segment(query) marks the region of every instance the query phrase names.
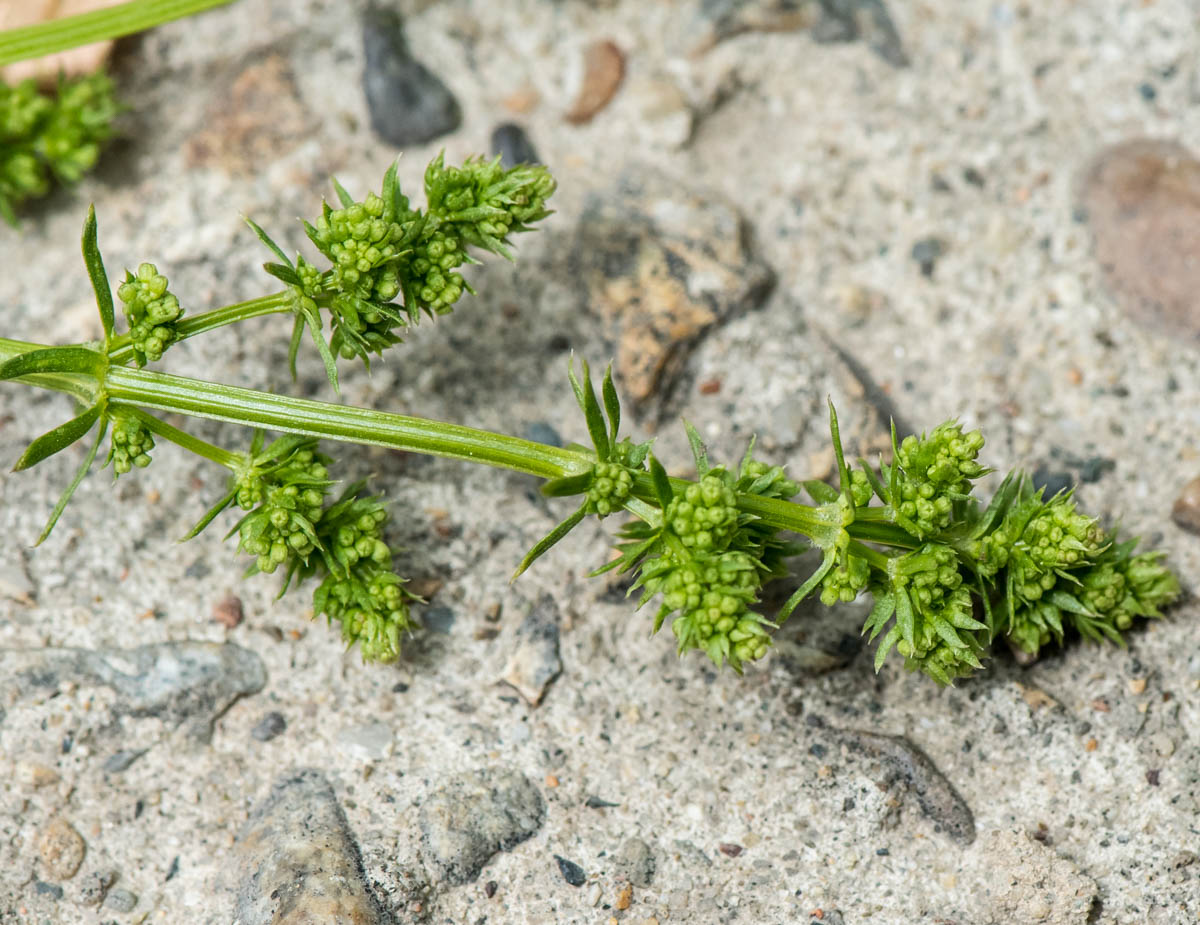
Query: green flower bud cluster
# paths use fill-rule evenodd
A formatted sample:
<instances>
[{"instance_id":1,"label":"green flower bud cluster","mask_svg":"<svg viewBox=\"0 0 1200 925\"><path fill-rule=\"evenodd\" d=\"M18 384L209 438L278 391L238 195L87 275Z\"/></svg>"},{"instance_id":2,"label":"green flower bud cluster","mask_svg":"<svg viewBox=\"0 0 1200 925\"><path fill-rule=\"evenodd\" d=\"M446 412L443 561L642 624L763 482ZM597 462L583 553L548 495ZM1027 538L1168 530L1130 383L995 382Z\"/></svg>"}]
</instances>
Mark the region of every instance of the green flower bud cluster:
<instances>
[{"instance_id":1,"label":"green flower bud cluster","mask_svg":"<svg viewBox=\"0 0 1200 925\"><path fill-rule=\"evenodd\" d=\"M425 176L425 188L430 215L453 228L455 235L464 242L507 257L510 233L528 230L529 225L551 214L545 204L555 190L555 182L547 169L537 165L521 165L506 169L501 166L499 157L490 161L469 157L460 168L445 166L443 157L439 156L428 166Z\"/></svg>"},{"instance_id":2,"label":"green flower bud cluster","mask_svg":"<svg viewBox=\"0 0 1200 925\"><path fill-rule=\"evenodd\" d=\"M240 549L256 557L255 569L269 574L286 563L291 570L295 561L305 562L320 545L316 525L320 519L326 491L329 485L327 465L329 459L315 451L316 440L297 438L281 438L234 479L233 496L238 505L249 512L237 525Z\"/></svg>"},{"instance_id":3,"label":"green flower bud cluster","mask_svg":"<svg viewBox=\"0 0 1200 925\"><path fill-rule=\"evenodd\" d=\"M1040 497L1030 503L1018 506L1001 525L1007 535L1013 537L1008 556L1009 592L1017 601L1034 602L1054 587L1060 575L1066 571L1091 564L1107 544L1105 533L1095 520L1078 513L1073 502L1066 496L1060 496L1043 503Z\"/></svg>"},{"instance_id":4,"label":"green flower bud cluster","mask_svg":"<svg viewBox=\"0 0 1200 925\"><path fill-rule=\"evenodd\" d=\"M60 81L55 96L41 94L32 78L12 87L0 81L0 212L8 221L15 223L14 209L26 198L45 196L49 191L52 177L63 183L75 182L96 163L101 145L112 135L111 124L119 109L114 97L111 80L102 72L84 77Z\"/></svg>"},{"instance_id":5,"label":"green flower bud cluster","mask_svg":"<svg viewBox=\"0 0 1200 925\"><path fill-rule=\"evenodd\" d=\"M127 271L125 280L118 288L118 295L123 303L134 353L139 366L159 360L167 347L177 339L176 324L184 313L177 298L168 291L168 280L151 263L141 263L136 274Z\"/></svg>"},{"instance_id":6,"label":"green flower bud cluster","mask_svg":"<svg viewBox=\"0 0 1200 925\"><path fill-rule=\"evenodd\" d=\"M736 493L718 474L709 473L696 483L690 485L670 502L664 513L664 521L685 547L699 551L725 548L738 527L739 513L736 504Z\"/></svg>"},{"instance_id":7,"label":"green flower bud cluster","mask_svg":"<svg viewBox=\"0 0 1200 925\"><path fill-rule=\"evenodd\" d=\"M384 503L378 498L360 496L364 483L357 483L346 490L341 497L324 512L317 526L322 552L322 564L327 573L314 594L314 611L340 623L343 638L348 646L358 642L364 661L393 661L399 656L401 635L412 627L408 603L412 596L403 588L404 582L393 571L392 551L382 537L388 514Z\"/></svg>"},{"instance_id":8,"label":"green flower bud cluster","mask_svg":"<svg viewBox=\"0 0 1200 925\"><path fill-rule=\"evenodd\" d=\"M633 483L633 471L619 463L596 463L592 470L592 481L586 492L588 513L593 513L602 518L621 509L630 496Z\"/></svg>"},{"instance_id":9,"label":"green flower bud cluster","mask_svg":"<svg viewBox=\"0 0 1200 925\"><path fill-rule=\"evenodd\" d=\"M461 274L452 271L469 260L459 238L445 230L436 230L416 244L408 268L413 277L412 289L418 298L420 308L431 314L440 315L449 313L464 291L470 290Z\"/></svg>"},{"instance_id":10,"label":"green flower bud cluster","mask_svg":"<svg viewBox=\"0 0 1200 925\"><path fill-rule=\"evenodd\" d=\"M119 413L114 416L113 425L110 435L110 450L105 465L112 464L115 476L127 473L134 467L146 468L151 462L150 452L156 444L151 433L138 417Z\"/></svg>"},{"instance_id":11,"label":"green flower bud cluster","mask_svg":"<svg viewBox=\"0 0 1200 925\"><path fill-rule=\"evenodd\" d=\"M948 684L978 668L989 639L987 626L974 618L972 596L964 581L957 552L946 545L927 544L918 550L889 560L888 569L889 584L873 588L876 604L864 627L873 641L894 616L895 622L880 642L876 654L876 668L880 665L893 645L906 660L906 668L923 672L941 684Z\"/></svg>"},{"instance_id":12,"label":"green flower bud cluster","mask_svg":"<svg viewBox=\"0 0 1200 925\"><path fill-rule=\"evenodd\" d=\"M955 502L966 498L972 490L971 482L989 471L977 462L977 457L984 444L984 439L978 430L964 434L958 422L949 421L940 425L927 435L906 437L895 449L892 483L889 488L890 500L896 521L919 539L927 538L947 528L953 519Z\"/></svg>"},{"instance_id":13,"label":"green flower bud cluster","mask_svg":"<svg viewBox=\"0 0 1200 925\"><path fill-rule=\"evenodd\" d=\"M869 586L871 578L870 566L865 559L852 555L847 555L830 569L822 580L821 601L825 606L832 606L839 602L849 602L855 600L859 594Z\"/></svg>"}]
</instances>

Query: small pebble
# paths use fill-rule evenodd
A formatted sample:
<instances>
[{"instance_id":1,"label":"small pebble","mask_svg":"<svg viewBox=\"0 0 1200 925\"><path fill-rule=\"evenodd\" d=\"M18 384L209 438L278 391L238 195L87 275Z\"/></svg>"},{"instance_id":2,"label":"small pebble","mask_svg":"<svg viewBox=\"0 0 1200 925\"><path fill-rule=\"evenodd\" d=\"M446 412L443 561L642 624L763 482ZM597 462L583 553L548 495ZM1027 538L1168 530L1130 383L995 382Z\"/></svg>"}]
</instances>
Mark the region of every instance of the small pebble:
<instances>
[{"instance_id":1,"label":"small pebble","mask_svg":"<svg viewBox=\"0 0 1200 925\"><path fill-rule=\"evenodd\" d=\"M498 888L498 882L491 880L486 882L484 889L486 897L490 899L494 897Z\"/></svg>"},{"instance_id":2,"label":"small pebble","mask_svg":"<svg viewBox=\"0 0 1200 925\"><path fill-rule=\"evenodd\" d=\"M456 620L456 614L452 609L443 605L436 605L425 609L421 614L420 619L421 624L427 631L444 635L450 634Z\"/></svg>"},{"instance_id":3,"label":"small pebble","mask_svg":"<svg viewBox=\"0 0 1200 925\"><path fill-rule=\"evenodd\" d=\"M555 447L563 447L563 439L556 429L547 422L539 420L531 423L525 428L524 435L525 439L535 442Z\"/></svg>"},{"instance_id":4,"label":"small pebble","mask_svg":"<svg viewBox=\"0 0 1200 925\"><path fill-rule=\"evenodd\" d=\"M37 844L43 866L49 878L53 880L68 880L76 874L83 861L86 850L84 840L71 824L60 817L56 817L48 823L39 836Z\"/></svg>"},{"instance_id":5,"label":"small pebble","mask_svg":"<svg viewBox=\"0 0 1200 925\"><path fill-rule=\"evenodd\" d=\"M34 882L34 889L37 894L50 896L54 901L61 900L64 894L63 888L59 885L38 880Z\"/></svg>"},{"instance_id":6,"label":"small pebble","mask_svg":"<svg viewBox=\"0 0 1200 925\"><path fill-rule=\"evenodd\" d=\"M941 239L934 237L918 240L913 246L911 252L912 259L917 262L923 275L928 278L932 278L938 259L944 254L945 246Z\"/></svg>"},{"instance_id":7,"label":"small pebble","mask_svg":"<svg viewBox=\"0 0 1200 925\"><path fill-rule=\"evenodd\" d=\"M212 613L212 620L230 630L235 628L244 620L244 613L242 601L238 596L230 595L224 598L214 606Z\"/></svg>"},{"instance_id":8,"label":"small pebble","mask_svg":"<svg viewBox=\"0 0 1200 925\"><path fill-rule=\"evenodd\" d=\"M633 889L631 884L626 884L618 893L614 903L615 908L620 911L627 910L632 902Z\"/></svg>"},{"instance_id":9,"label":"small pebble","mask_svg":"<svg viewBox=\"0 0 1200 925\"><path fill-rule=\"evenodd\" d=\"M565 116L567 122L578 125L588 122L610 102L624 78L625 64L624 54L616 44L609 40L601 40L590 45L585 52L583 82L576 100Z\"/></svg>"},{"instance_id":10,"label":"small pebble","mask_svg":"<svg viewBox=\"0 0 1200 925\"><path fill-rule=\"evenodd\" d=\"M500 156L502 167L509 168L523 164L541 164L540 158L523 128L515 123L503 123L495 128L492 133L490 149L493 156Z\"/></svg>"},{"instance_id":11,"label":"small pebble","mask_svg":"<svg viewBox=\"0 0 1200 925\"><path fill-rule=\"evenodd\" d=\"M1128 680L1128 686L1130 693L1137 695L1141 694L1145 691L1147 684L1147 679L1143 678L1138 678Z\"/></svg>"},{"instance_id":12,"label":"small pebble","mask_svg":"<svg viewBox=\"0 0 1200 925\"><path fill-rule=\"evenodd\" d=\"M116 872L109 870L95 871L87 875L79 886L78 904L86 907L97 906L104 900L117 878Z\"/></svg>"},{"instance_id":13,"label":"small pebble","mask_svg":"<svg viewBox=\"0 0 1200 925\"><path fill-rule=\"evenodd\" d=\"M1144 773L1148 784L1152 786L1160 786L1160 769L1149 769Z\"/></svg>"},{"instance_id":14,"label":"small pebble","mask_svg":"<svg viewBox=\"0 0 1200 925\"><path fill-rule=\"evenodd\" d=\"M567 883L574 887L581 887L586 881L586 875L583 869L577 864L569 860L558 855L554 856L560 872Z\"/></svg>"},{"instance_id":15,"label":"small pebble","mask_svg":"<svg viewBox=\"0 0 1200 925\"><path fill-rule=\"evenodd\" d=\"M130 891L122 888L118 888L110 891L104 902L104 907L118 913L129 913L136 907L138 899L137 895Z\"/></svg>"},{"instance_id":16,"label":"small pebble","mask_svg":"<svg viewBox=\"0 0 1200 925\"><path fill-rule=\"evenodd\" d=\"M262 742L270 741L285 731L287 726L286 720L282 714L275 710L264 715L262 719L251 729L251 736L256 740Z\"/></svg>"},{"instance_id":17,"label":"small pebble","mask_svg":"<svg viewBox=\"0 0 1200 925\"><path fill-rule=\"evenodd\" d=\"M126 770L145 753L147 749L131 750L124 749L115 753L106 759L102 767L105 773L120 773Z\"/></svg>"},{"instance_id":18,"label":"small pebble","mask_svg":"<svg viewBox=\"0 0 1200 925\"><path fill-rule=\"evenodd\" d=\"M372 6L363 13L363 36L364 58L363 83L372 129L386 142L400 148L422 144L452 132L461 124L462 116L459 102L441 80L413 56L404 37L402 19L394 11Z\"/></svg>"},{"instance_id":19,"label":"small pebble","mask_svg":"<svg viewBox=\"0 0 1200 925\"><path fill-rule=\"evenodd\" d=\"M1182 491L1174 503L1171 514L1171 519L1178 527L1194 534L1200 534L1200 476L1186 484Z\"/></svg>"},{"instance_id":20,"label":"small pebble","mask_svg":"<svg viewBox=\"0 0 1200 925\"><path fill-rule=\"evenodd\" d=\"M741 845L729 843L720 843L717 849L723 854L732 858L738 857L742 853L743 849Z\"/></svg>"}]
</instances>

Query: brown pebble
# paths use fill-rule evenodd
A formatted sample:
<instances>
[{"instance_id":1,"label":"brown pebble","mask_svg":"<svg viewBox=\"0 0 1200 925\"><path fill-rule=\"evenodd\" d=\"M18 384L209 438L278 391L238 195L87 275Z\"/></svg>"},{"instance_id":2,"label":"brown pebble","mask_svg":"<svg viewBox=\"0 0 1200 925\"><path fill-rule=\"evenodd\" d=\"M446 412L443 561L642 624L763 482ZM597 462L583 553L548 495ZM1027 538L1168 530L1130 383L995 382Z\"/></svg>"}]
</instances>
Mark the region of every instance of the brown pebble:
<instances>
[{"instance_id":1,"label":"brown pebble","mask_svg":"<svg viewBox=\"0 0 1200 925\"><path fill-rule=\"evenodd\" d=\"M496 881L492 880L485 883L484 891L487 898L493 898L497 892L498 884Z\"/></svg>"},{"instance_id":2,"label":"brown pebble","mask_svg":"<svg viewBox=\"0 0 1200 925\"><path fill-rule=\"evenodd\" d=\"M488 622L495 623L499 621L501 614L501 605L499 601L494 601L484 610L484 617Z\"/></svg>"},{"instance_id":3,"label":"brown pebble","mask_svg":"<svg viewBox=\"0 0 1200 925\"><path fill-rule=\"evenodd\" d=\"M1144 773L1148 784L1152 786L1160 786L1160 769L1149 769Z\"/></svg>"},{"instance_id":4,"label":"brown pebble","mask_svg":"<svg viewBox=\"0 0 1200 925\"><path fill-rule=\"evenodd\" d=\"M499 634L499 629L493 626L485 626L475 630L474 635L474 639L478 641L488 641L496 638Z\"/></svg>"},{"instance_id":5,"label":"brown pebble","mask_svg":"<svg viewBox=\"0 0 1200 925\"><path fill-rule=\"evenodd\" d=\"M583 82L576 100L565 115L566 122L577 125L586 123L608 104L616 92L624 76L625 65L624 54L612 40L601 40L591 44L585 52Z\"/></svg>"},{"instance_id":6,"label":"brown pebble","mask_svg":"<svg viewBox=\"0 0 1200 925\"><path fill-rule=\"evenodd\" d=\"M715 377L701 382L698 387L698 391L703 395L713 395L720 392L722 385L722 379Z\"/></svg>"},{"instance_id":7,"label":"brown pebble","mask_svg":"<svg viewBox=\"0 0 1200 925\"><path fill-rule=\"evenodd\" d=\"M1195 293L1200 291L1200 229L1200 161L1178 143L1138 138L1104 149L1090 165L1083 180L1081 201L1095 240L1095 254L1112 295L1130 317L1139 322L1156 324L1166 332L1194 339L1200 332L1200 316L1195 311Z\"/></svg>"},{"instance_id":8,"label":"brown pebble","mask_svg":"<svg viewBox=\"0 0 1200 925\"><path fill-rule=\"evenodd\" d=\"M743 848L741 845L729 843L719 843L718 850L722 853L731 858L739 856L742 852Z\"/></svg>"},{"instance_id":9,"label":"brown pebble","mask_svg":"<svg viewBox=\"0 0 1200 925\"><path fill-rule=\"evenodd\" d=\"M1141 694L1145 691L1147 684L1147 679L1144 678L1130 679L1128 683L1128 688L1131 693L1135 695Z\"/></svg>"},{"instance_id":10,"label":"brown pebble","mask_svg":"<svg viewBox=\"0 0 1200 925\"><path fill-rule=\"evenodd\" d=\"M1094 738L1090 738L1085 744L1085 751L1092 752L1096 750L1098 746L1098 741Z\"/></svg>"},{"instance_id":11,"label":"brown pebble","mask_svg":"<svg viewBox=\"0 0 1200 925\"><path fill-rule=\"evenodd\" d=\"M557 788L559 785L559 780L555 775L549 774L545 778L545 785L550 788Z\"/></svg>"},{"instance_id":12,"label":"brown pebble","mask_svg":"<svg viewBox=\"0 0 1200 925\"><path fill-rule=\"evenodd\" d=\"M444 586L445 582L442 578L436 577L412 578L408 583L406 589L413 594L425 601L431 600L436 593Z\"/></svg>"},{"instance_id":13,"label":"brown pebble","mask_svg":"<svg viewBox=\"0 0 1200 925\"><path fill-rule=\"evenodd\" d=\"M82 864L86 850L84 840L72 825L59 816L50 821L40 834L37 843L46 878L51 881L67 880L74 876Z\"/></svg>"},{"instance_id":14,"label":"brown pebble","mask_svg":"<svg viewBox=\"0 0 1200 925\"><path fill-rule=\"evenodd\" d=\"M1171 519L1180 528L1195 534L1200 534L1200 476L1185 485L1172 508Z\"/></svg>"},{"instance_id":15,"label":"brown pebble","mask_svg":"<svg viewBox=\"0 0 1200 925\"><path fill-rule=\"evenodd\" d=\"M1111 711L1111 708L1107 701L1101 698L1097 698L1092 701L1091 704L1092 709L1098 712L1107 713Z\"/></svg>"},{"instance_id":16,"label":"brown pebble","mask_svg":"<svg viewBox=\"0 0 1200 925\"><path fill-rule=\"evenodd\" d=\"M633 891L632 885L626 884L618 893L614 903L616 909L622 911L627 910L631 904Z\"/></svg>"},{"instance_id":17,"label":"brown pebble","mask_svg":"<svg viewBox=\"0 0 1200 925\"><path fill-rule=\"evenodd\" d=\"M244 620L243 604L240 598L234 595L228 595L215 605L212 612L212 620L231 630L235 628Z\"/></svg>"}]
</instances>

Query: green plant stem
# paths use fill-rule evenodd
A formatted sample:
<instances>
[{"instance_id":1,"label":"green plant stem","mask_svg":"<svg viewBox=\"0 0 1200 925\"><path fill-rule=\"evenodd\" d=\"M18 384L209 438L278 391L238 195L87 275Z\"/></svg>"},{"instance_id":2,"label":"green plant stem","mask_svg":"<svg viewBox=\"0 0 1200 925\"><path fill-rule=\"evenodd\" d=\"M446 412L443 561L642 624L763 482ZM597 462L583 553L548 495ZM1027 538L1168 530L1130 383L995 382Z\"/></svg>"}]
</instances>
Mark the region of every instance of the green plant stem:
<instances>
[{"instance_id":1,"label":"green plant stem","mask_svg":"<svg viewBox=\"0 0 1200 925\"><path fill-rule=\"evenodd\" d=\"M0 66L21 60L39 57L76 47L135 33L225 4L231 0L132 0L125 4L0 32Z\"/></svg>"},{"instance_id":2,"label":"green plant stem","mask_svg":"<svg viewBox=\"0 0 1200 925\"><path fill-rule=\"evenodd\" d=\"M243 454L232 452L203 440L177 428L154 416L145 413L136 408L130 408L136 413L139 420L153 433L193 453L229 469L235 471L244 458ZM117 403L109 403L112 408Z\"/></svg>"},{"instance_id":3,"label":"green plant stem","mask_svg":"<svg viewBox=\"0 0 1200 925\"><path fill-rule=\"evenodd\" d=\"M110 400L142 407L345 442L369 444L501 467L547 479L588 471L595 460L588 454L544 445L517 438L457 425L374 410L264 393L253 390L145 370L115 367L109 370L104 388Z\"/></svg>"},{"instance_id":4,"label":"green plant stem","mask_svg":"<svg viewBox=\"0 0 1200 925\"><path fill-rule=\"evenodd\" d=\"M592 453L548 446L514 437L433 420L285 396L142 369L112 365L105 376L104 392L110 402L345 442L374 445L484 464L549 479L584 473L596 462ZM827 532L831 524L819 508L742 493L738 498L739 508L760 518L764 523L812 538ZM856 539L906 549L917 548L921 543L895 525L867 521L848 525L847 532ZM237 457L194 437L148 415L147 422L155 433L228 468ZM208 329L228 323L231 317L250 317L280 310L279 296L271 296L213 311L191 319ZM79 394L80 375L29 376L21 381ZM0 361L42 346L0 338ZM643 474L635 480L634 495L649 500L654 498L650 476ZM870 549L872 565L887 567L883 555ZM678 491L690 483L672 478L672 484ZM79 397L95 397L95 388Z\"/></svg>"},{"instance_id":5,"label":"green plant stem","mask_svg":"<svg viewBox=\"0 0 1200 925\"><path fill-rule=\"evenodd\" d=\"M287 292L280 292L266 296L225 306L181 319L176 328L177 339L182 340L222 327L252 318L291 311L291 303ZM129 335L125 334L113 339L109 352L110 362L116 365L124 365L134 358L134 354Z\"/></svg>"}]
</instances>

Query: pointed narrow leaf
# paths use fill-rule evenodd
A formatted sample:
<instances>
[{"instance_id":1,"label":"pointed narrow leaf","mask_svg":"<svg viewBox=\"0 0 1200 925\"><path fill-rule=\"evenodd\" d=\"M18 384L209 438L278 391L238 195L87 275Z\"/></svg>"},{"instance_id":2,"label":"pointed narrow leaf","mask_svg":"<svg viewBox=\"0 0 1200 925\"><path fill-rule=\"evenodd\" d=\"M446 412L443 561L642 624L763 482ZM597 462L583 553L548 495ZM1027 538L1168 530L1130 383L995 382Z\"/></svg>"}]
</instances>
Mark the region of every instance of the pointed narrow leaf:
<instances>
[{"instance_id":1,"label":"pointed narrow leaf","mask_svg":"<svg viewBox=\"0 0 1200 925\"><path fill-rule=\"evenodd\" d=\"M181 537L180 542L192 539L200 533L223 511L233 502L236 496L236 490L232 490L208 510L205 514L191 529L185 536Z\"/></svg>"},{"instance_id":2,"label":"pointed narrow leaf","mask_svg":"<svg viewBox=\"0 0 1200 925\"><path fill-rule=\"evenodd\" d=\"M610 363L606 369L602 382L602 395L605 409L609 424L609 434L611 443L615 445L618 440L621 417L620 401L612 377L612 367Z\"/></svg>"},{"instance_id":3,"label":"pointed narrow leaf","mask_svg":"<svg viewBox=\"0 0 1200 925\"><path fill-rule=\"evenodd\" d=\"M695 463L698 477L702 478L707 475L711 468L706 449L702 439L692 424L685 419L683 423Z\"/></svg>"},{"instance_id":4,"label":"pointed narrow leaf","mask_svg":"<svg viewBox=\"0 0 1200 925\"><path fill-rule=\"evenodd\" d=\"M289 343L288 356L288 364L293 384L297 381L298 376L296 362L306 322L301 315L297 314L294 318L292 331Z\"/></svg>"},{"instance_id":5,"label":"pointed narrow leaf","mask_svg":"<svg viewBox=\"0 0 1200 925\"><path fill-rule=\"evenodd\" d=\"M836 550L831 548L825 552L823 562L806 581L797 589L780 610L776 620L776 624L781 624L789 618L797 606L818 586L834 565L836 558Z\"/></svg>"},{"instance_id":6,"label":"pointed narrow leaf","mask_svg":"<svg viewBox=\"0 0 1200 925\"><path fill-rule=\"evenodd\" d=\"M322 359L328 379L335 393L340 394L340 390L336 362L330 347L323 334L320 316L316 311L304 311L304 317L314 342ZM364 357L364 362L369 372L369 361Z\"/></svg>"},{"instance_id":7,"label":"pointed narrow leaf","mask_svg":"<svg viewBox=\"0 0 1200 925\"><path fill-rule=\"evenodd\" d=\"M649 457L649 469L660 508L665 512L674 496L667 473L652 453Z\"/></svg>"},{"instance_id":8,"label":"pointed narrow leaf","mask_svg":"<svg viewBox=\"0 0 1200 925\"><path fill-rule=\"evenodd\" d=\"M331 181L342 207L347 209L354 204L355 200L340 183L336 177L332 177Z\"/></svg>"},{"instance_id":9,"label":"pointed narrow leaf","mask_svg":"<svg viewBox=\"0 0 1200 925\"><path fill-rule=\"evenodd\" d=\"M302 282L295 269L286 265L269 262L263 264L264 270L270 275L289 285L296 286L302 286Z\"/></svg>"},{"instance_id":10,"label":"pointed narrow leaf","mask_svg":"<svg viewBox=\"0 0 1200 925\"><path fill-rule=\"evenodd\" d=\"M394 159L385 173L381 190L381 197L386 205L391 206L397 217L401 214L400 189L397 173L398 161Z\"/></svg>"},{"instance_id":11,"label":"pointed narrow leaf","mask_svg":"<svg viewBox=\"0 0 1200 925\"><path fill-rule=\"evenodd\" d=\"M569 361L568 370L568 378L578 405L584 411L584 398L583 389L579 379L575 373L574 364L574 354L572 353ZM590 376L588 365L586 360L582 360L582 373L585 379Z\"/></svg>"},{"instance_id":12,"label":"pointed narrow leaf","mask_svg":"<svg viewBox=\"0 0 1200 925\"><path fill-rule=\"evenodd\" d=\"M561 540L586 517L586 507L582 506L559 524L537 543L525 556L509 581L514 581L536 561L541 556Z\"/></svg>"},{"instance_id":13,"label":"pointed narrow leaf","mask_svg":"<svg viewBox=\"0 0 1200 925\"><path fill-rule=\"evenodd\" d=\"M907 590L901 588L895 592L896 596L896 620L902 636L910 645L914 645L916 616Z\"/></svg>"},{"instance_id":14,"label":"pointed narrow leaf","mask_svg":"<svg viewBox=\"0 0 1200 925\"><path fill-rule=\"evenodd\" d=\"M831 399L827 399L829 411L831 439L837 461L840 485L840 491L853 511L853 500L850 488L851 483L842 445L836 411Z\"/></svg>"},{"instance_id":15,"label":"pointed narrow leaf","mask_svg":"<svg viewBox=\"0 0 1200 925\"><path fill-rule=\"evenodd\" d=\"M600 404L595 392L586 363L584 363L584 378L581 383L582 393L582 406L589 435L599 459L608 460L610 453L610 446L606 427Z\"/></svg>"},{"instance_id":16,"label":"pointed narrow leaf","mask_svg":"<svg viewBox=\"0 0 1200 925\"><path fill-rule=\"evenodd\" d=\"M0 381L38 373L76 373L98 375L104 366L105 359L104 354L86 347L73 345L32 350L14 357L0 365Z\"/></svg>"},{"instance_id":17,"label":"pointed narrow leaf","mask_svg":"<svg viewBox=\"0 0 1200 925\"><path fill-rule=\"evenodd\" d=\"M877 674L890 651L900 639L900 628L894 624L887 634L881 639L876 652L874 660L874 669Z\"/></svg>"},{"instance_id":18,"label":"pointed narrow leaf","mask_svg":"<svg viewBox=\"0 0 1200 925\"><path fill-rule=\"evenodd\" d=\"M858 461L874 492L878 498L886 504L890 502L890 494L887 487L871 465L864 458L860 457Z\"/></svg>"},{"instance_id":19,"label":"pointed narrow leaf","mask_svg":"<svg viewBox=\"0 0 1200 925\"><path fill-rule=\"evenodd\" d=\"M756 444L756 434L752 434L749 439L747 448L738 467L738 474L739 478L746 478L749 474L749 469L750 465L753 460L753 451ZM753 489L748 493L757 493Z\"/></svg>"},{"instance_id":20,"label":"pointed narrow leaf","mask_svg":"<svg viewBox=\"0 0 1200 925\"><path fill-rule=\"evenodd\" d=\"M821 504L829 504L837 501L840 495L839 491L835 488L824 482L819 480L805 480L802 484L807 493L816 501Z\"/></svg>"},{"instance_id":21,"label":"pointed narrow leaf","mask_svg":"<svg viewBox=\"0 0 1200 925\"><path fill-rule=\"evenodd\" d=\"M261 242L277 256L282 263L294 270L294 266L291 261L282 250L258 224L248 217L244 217L245 222L255 233Z\"/></svg>"},{"instance_id":22,"label":"pointed narrow leaf","mask_svg":"<svg viewBox=\"0 0 1200 925\"><path fill-rule=\"evenodd\" d=\"M49 431L33 441L14 467L13 471L21 471L33 466L77 441L87 433L100 417L103 409L101 404L97 404L73 419Z\"/></svg>"},{"instance_id":23,"label":"pointed narrow leaf","mask_svg":"<svg viewBox=\"0 0 1200 925\"><path fill-rule=\"evenodd\" d=\"M82 251L85 264L95 295L105 337L106 344L113 334L115 316L113 299L107 276L97 242L97 223L94 205L90 205L82 236Z\"/></svg>"},{"instance_id":24,"label":"pointed narrow leaf","mask_svg":"<svg viewBox=\"0 0 1200 925\"><path fill-rule=\"evenodd\" d=\"M46 525L34 545L38 546L47 538L61 516L76 490L88 472L96 457L100 446L106 434L108 422L104 420L101 424L96 440L77 472L72 481L60 497L54 508Z\"/></svg>"}]
</instances>

